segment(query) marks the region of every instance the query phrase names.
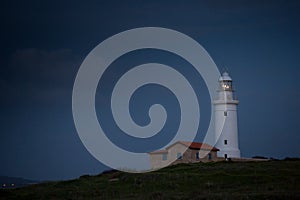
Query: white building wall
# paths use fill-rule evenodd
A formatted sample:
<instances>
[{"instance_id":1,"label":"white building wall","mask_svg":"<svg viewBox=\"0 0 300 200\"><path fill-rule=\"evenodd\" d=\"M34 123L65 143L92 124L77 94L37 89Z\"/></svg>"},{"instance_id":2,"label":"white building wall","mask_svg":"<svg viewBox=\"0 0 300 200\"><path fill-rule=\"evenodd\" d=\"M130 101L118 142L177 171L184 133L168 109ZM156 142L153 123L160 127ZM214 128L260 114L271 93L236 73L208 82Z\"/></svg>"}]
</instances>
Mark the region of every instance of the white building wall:
<instances>
[{"instance_id":1,"label":"white building wall","mask_svg":"<svg viewBox=\"0 0 300 200\"><path fill-rule=\"evenodd\" d=\"M219 80L220 87L218 91L218 95L217 99L213 102L214 106L215 122L215 128L216 146L219 150L218 155L219 157L223 157L240 158L240 152L238 144L238 137L237 114L237 106L239 101L235 99L234 92L232 85L232 80L226 71L224 72Z\"/></svg>"},{"instance_id":2,"label":"white building wall","mask_svg":"<svg viewBox=\"0 0 300 200\"><path fill-rule=\"evenodd\" d=\"M162 157L163 159L163 154L151 154L150 156L150 160L151 168L154 169L159 169L165 167L169 165L169 161L167 160L163 160Z\"/></svg>"},{"instance_id":3,"label":"white building wall","mask_svg":"<svg viewBox=\"0 0 300 200\"><path fill-rule=\"evenodd\" d=\"M221 150L218 152L218 156L221 157L225 157L225 154L227 154L227 157L238 158L240 157L240 152L238 144L238 136L237 115L237 104L220 103L219 104L215 104L215 128L216 138L220 138L217 140L216 147ZM225 144L225 139L227 142L227 144Z\"/></svg>"},{"instance_id":4,"label":"white building wall","mask_svg":"<svg viewBox=\"0 0 300 200\"><path fill-rule=\"evenodd\" d=\"M150 160L151 168L154 169L158 169L167 166L171 164L175 161L177 160L177 153L181 153L182 157L187 148L185 145L184 145L180 143L176 143L169 148L168 147L167 160L163 160L162 158L163 158L161 153L157 154L158 153L150 153Z\"/></svg>"}]
</instances>

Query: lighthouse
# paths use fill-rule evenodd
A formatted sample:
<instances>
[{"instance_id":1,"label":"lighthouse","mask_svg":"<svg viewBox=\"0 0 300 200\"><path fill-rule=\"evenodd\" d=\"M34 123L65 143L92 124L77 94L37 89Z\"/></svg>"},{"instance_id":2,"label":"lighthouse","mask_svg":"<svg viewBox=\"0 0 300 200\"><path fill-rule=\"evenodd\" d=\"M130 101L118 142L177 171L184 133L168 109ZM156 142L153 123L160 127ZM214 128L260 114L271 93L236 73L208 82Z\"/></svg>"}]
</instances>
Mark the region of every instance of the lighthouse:
<instances>
[{"instance_id":1,"label":"lighthouse","mask_svg":"<svg viewBox=\"0 0 300 200\"><path fill-rule=\"evenodd\" d=\"M215 129L216 147L221 150L218 153L218 157L224 157L225 159L230 158L240 158L240 152L238 144L238 137L237 114L237 106L239 102L235 97L231 78L227 72L224 72L219 79L219 88L217 92L217 97L213 102L214 106L215 122Z\"/></svg>"}]
</instances>

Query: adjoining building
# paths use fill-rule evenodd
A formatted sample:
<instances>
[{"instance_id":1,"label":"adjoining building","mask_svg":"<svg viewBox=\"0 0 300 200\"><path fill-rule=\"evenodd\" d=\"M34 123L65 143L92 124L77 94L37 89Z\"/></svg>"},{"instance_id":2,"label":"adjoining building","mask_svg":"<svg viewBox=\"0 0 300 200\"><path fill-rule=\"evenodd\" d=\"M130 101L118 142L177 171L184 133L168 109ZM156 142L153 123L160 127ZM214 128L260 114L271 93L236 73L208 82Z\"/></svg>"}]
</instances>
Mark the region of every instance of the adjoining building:
<instances>
[{"instance_id":1,"label":"adjoining building","mask_svg":"<svg viewBox=\"0 0 300 200\"><path fill-rule=\"evenodd\" d=\"M206 162L213 161L217 161L217 151L219 151L219 149L207 144L196 142L179 141L167 147L166 149L150 152L150 161L151 167L152 169L161 168L171 164L185 163Z\"/></svg>"}]
</instances>

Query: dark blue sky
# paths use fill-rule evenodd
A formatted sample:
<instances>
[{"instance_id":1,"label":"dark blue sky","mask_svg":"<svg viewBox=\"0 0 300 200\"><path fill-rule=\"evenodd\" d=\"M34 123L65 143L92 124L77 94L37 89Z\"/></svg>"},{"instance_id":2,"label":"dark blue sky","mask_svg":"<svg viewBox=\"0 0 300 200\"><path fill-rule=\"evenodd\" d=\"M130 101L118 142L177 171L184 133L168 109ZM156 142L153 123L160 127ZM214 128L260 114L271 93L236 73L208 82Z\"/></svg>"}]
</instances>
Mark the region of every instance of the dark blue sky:
<instances>
[{"instance_id":1,"label":"dark blue sky","mask_svg":"<svg viewBox=\"0 0 300 200\"><path fill-rule=\"evenodd\" d=\"M300 108L299 104L300 94L299 90L300 70L300 3L296 1L176 1L91 1L87 3L80 1L1 1L0 6L1 35L0 40L0 87L1 91L0 106L0 174L35 179L64 179L77 177L83 174L96 174L107 168L90 155L81 142L76 132L72 116L72 87L78 69L85 56L100 42L113 35L129 29L148 26L164 27L179 31L195 39L206 49L221 71L226 66L232 76L240 103L238 109L240 150L243 156L248 157L259 155L279 158L300 156L299 116ZM158 61L180 65L183 62L161 52L154 52ZM204 132L208 117L201 116L204 124L202 128ZM198 88L203 94L208 93L201 83ZM136 94L136 102L143 100L143 96ZM204 105L207 99L204 94ZM131 59L127 58L127 65ZM209 109L203 109L209 113Z\"/></svg>"}]
</instances>

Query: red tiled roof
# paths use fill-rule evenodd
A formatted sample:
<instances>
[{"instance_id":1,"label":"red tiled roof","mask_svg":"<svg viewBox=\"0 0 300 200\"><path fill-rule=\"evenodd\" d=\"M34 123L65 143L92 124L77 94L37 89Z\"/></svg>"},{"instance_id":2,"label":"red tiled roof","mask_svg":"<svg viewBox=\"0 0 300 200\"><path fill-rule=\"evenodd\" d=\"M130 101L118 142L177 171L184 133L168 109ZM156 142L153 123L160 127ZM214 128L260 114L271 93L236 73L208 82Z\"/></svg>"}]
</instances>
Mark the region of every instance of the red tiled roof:
<instances>
[{"instance_id":1,"label":"red tiled roof","mask_svg":"<svg viewBox=\"0 0 300 200\"><path fill-rule=\"evenodd\" d=\"M205 143L193 142L179 141L179 143L183 144L188 147L192 149L208 149L214 151L218 151L220 150L210 145Z\"/></svg>"},{"instance_id":2,"label":"red tiled roof","mask_svg":"<svg viewBox=\"0 0 300 200\"><path fill-rule=\"evenodd\" d=\"M173 146L178 143L182 144L191 149L198 149L214 151L219 151L219 149L212 146L208 144L204 143L194 142L178 141L171 145L166 148L166 149L154 151L153 152L149 152L149 154L157 154L168 153L168 149L172 147Z\"/></svg>"}]
</instances>

